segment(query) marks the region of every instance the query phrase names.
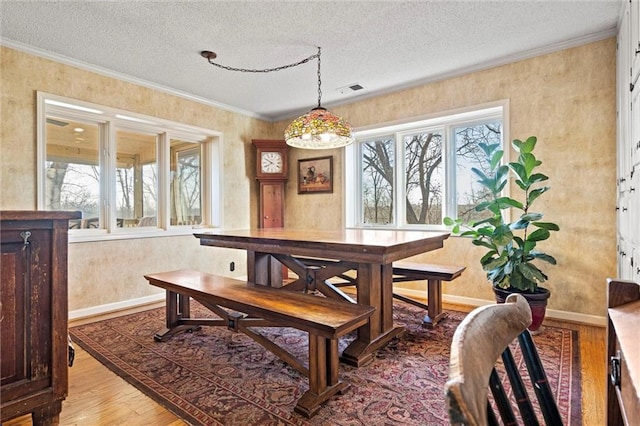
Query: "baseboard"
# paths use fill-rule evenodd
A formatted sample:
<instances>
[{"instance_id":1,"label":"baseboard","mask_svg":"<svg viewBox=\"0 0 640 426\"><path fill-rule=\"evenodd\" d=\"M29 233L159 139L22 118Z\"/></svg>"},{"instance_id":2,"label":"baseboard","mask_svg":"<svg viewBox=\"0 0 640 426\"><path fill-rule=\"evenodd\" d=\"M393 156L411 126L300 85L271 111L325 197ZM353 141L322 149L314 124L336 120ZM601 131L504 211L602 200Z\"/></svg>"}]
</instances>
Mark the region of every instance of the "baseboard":
<instances>
[{"instance_id":1,"label":"baseboard","mask_svg":"<svg viewBox=\"0 0 640 426\"><path fill-rule=\"evenodd\" d=\"M164 292L153 295L112 303L71 311L69 313L69 324L70 326L93 322L118 316L124 315L158 307L165 305L166 296Z\"/></svg>"},{"instance_id":2,"label":"baseboard","mask_svg":"<svg viewBox=\"0 0 640 426\"><path fill-rule=\"evenodd\" d=\"M551 309L547 309L546 313L546 317L550 319L565 321L584 324L605 327L607 322L605 317ZM442 302L477 307L495 303L495 301L445 294L443 294ZM426 299L424 290L407 289L395 287L393 291L405 296L412 297L419 299Z\"/></svg>"},{"instance_id":3,"label":"baseboard","mask_svg":"<svg viewBox=\"0 0 640 426\"><path fill-rule=\"evenodd\" d=\"M165 304L165 293L159 293L159 294L113 303L68 312L70 325L79 325L82 323L92 322L162 306ZM579 313L547 309L546 314L547 318L551 319L604 327L606 326L606 318L598 316ZM477 307L495 303L495 302L487 300L453 295L443 294L443 302L448 303ZM420 299L426 299L424 290L405 289L396 287L394 291L405 296Z\"/></svg>"}]
</instances>

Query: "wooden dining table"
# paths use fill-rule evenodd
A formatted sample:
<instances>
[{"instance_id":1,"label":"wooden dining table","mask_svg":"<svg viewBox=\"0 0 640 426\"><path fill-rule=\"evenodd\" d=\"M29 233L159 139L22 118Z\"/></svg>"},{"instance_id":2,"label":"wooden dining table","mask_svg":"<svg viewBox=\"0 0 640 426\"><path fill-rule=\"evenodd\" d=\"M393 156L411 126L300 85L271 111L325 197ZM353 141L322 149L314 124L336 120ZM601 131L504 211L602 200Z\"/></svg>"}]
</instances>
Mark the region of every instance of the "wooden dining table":
<instances>
[{"instance_id":1,"label":"wooden dining table","mask_svg":"<svg viewBox=\"0 0 640 426\"><path fill-rule=\"evenodd\" d=\"M358 367L371 360L375 352L404 331L404 327L393 323L393 262L443 247L444 241L450 234L445 232L357 229L329 230L311 230L280 228L261 228L244 230L212 230L194 234L202 246L209 246L245 250L247 254L247 282L295 291L320 292L325 296L349 303L356 303L374 306L376 310L367 323L357 329L357 338L342 352L341 361ZM347 277L356 287L356 301L336 284L332 284L336 277ZM292 277L283 279L283 265L293 272Z\"/></svg>"}]
</instances>

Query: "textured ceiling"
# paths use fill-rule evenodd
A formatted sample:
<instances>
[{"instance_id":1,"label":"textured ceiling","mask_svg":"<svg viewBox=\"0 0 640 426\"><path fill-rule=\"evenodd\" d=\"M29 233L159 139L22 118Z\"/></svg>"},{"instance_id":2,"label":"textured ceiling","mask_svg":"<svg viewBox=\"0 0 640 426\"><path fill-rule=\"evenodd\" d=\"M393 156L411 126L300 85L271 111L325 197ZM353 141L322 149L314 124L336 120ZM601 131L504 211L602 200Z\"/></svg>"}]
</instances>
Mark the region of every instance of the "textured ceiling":
<instances>
[{"instance_id":1,"label":"textured ceiling","mask_svg":"<svg viewBox=\"0 0 640 426\"><path fill-rule=\"evenodd\" d=\"M317 104L317 64L315 60L296 67L269 73L232 72L214 67L199 55L201 50L217 52L216 62L229 66L254 69L270 68L296 62L317 53L317 46L322 46L322 104L327 107L441 78L506 62L535 54L614 35L624 0L464 1L442 0L416 1L117 1L22 1L0 0L0 34L4 45L110 74L122 78L167 89L266 119L280 119L304 112ZM356 92L341 93L338 89L356 83L365 88Z\"/></svg>"}]
</instances>

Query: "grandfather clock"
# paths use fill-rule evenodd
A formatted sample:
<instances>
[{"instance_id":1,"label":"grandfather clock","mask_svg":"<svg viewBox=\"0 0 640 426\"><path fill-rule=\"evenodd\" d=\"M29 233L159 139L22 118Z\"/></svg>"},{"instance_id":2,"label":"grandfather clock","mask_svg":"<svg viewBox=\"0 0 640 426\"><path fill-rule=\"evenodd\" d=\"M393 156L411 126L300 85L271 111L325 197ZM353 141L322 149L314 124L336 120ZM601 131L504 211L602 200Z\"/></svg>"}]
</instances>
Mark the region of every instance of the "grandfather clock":
<instances>
[{"instance_id":1,"label":"grandfather clock","mask_svg":"<svg viewBox=\"0 0 640 426\"><path fill-rule=\"evenodd\" d=\"M263 228L284 227L284 207L285 185L288 178L288 169L287 146L284 140L257 140L255 139L251 141L257 147L257 162L256 178L259 182L260 186L259 227Z\"/></svg>"}]
</instances>

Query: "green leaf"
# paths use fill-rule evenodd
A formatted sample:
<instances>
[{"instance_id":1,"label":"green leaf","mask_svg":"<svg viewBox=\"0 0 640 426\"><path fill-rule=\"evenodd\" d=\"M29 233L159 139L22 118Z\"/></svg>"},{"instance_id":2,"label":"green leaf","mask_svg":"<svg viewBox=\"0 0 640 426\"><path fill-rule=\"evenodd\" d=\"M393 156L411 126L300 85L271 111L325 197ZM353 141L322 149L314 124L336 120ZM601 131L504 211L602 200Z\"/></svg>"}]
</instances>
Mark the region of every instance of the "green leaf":
<instances>
[{"instance_id":1,"label":"green leaf","mask_svg":"<svg viewBox=\"0 0 640 426\"><path fill-rule=\"evenodd\" d=\"M528 178L531 174L535 167L541 164L541 162L537 161L535 156L531 153L521 153L518 160L519 163L525 167L527 179L523 179L523 181L527 182Z\"/></svg>"},{"instance_id":2,"label":"green leaf","mask_svg":"<svg viewBox=\"0 0 640 426\"><path fill-rule=\"evenodd\" d=\"M537 138L538 137L532 136L527 139L525 143L521 145L520 151L525 153L529 153L533 151L537 142Z\"/></svg>"},{"instance_id":3,"label":"green leaf","mask_svg":"<svg viewBox=\"0 0 640 426\"><path fill-rule=\"evenodd\" d=\"M538 188L533 190L529 192L528 199L527 201L529 205L531 205L535 199L536 199L550 188L548 187L541 187L543 188Z\"/></svg>"},{"instance_id":4,"label":"green leaf","mask_svg":"<svg viewBox=\"0 0 640 426\"><path fill-rule=\"evenodd\" d=\"M523 263L518 265L518 269L526 279L540 283L546 281L547 277L543 272L534 265L530 263Z\"/></svg>"},{"instance_id":5,"label":"green leaf","mask_svg":"<svg viewBox=\"0 0 640 426\"><path fill-rule=\"evenodd\" d=\"M525 166L522 164L514 162L510 163L509 162L509 166L520 180L524 182L528 181L528 175Z\"/></svg>"},{"instance_id":6,"label":"green leaf","mask_svg":"<svg viewBox=\"0 0 640 426\"><path fill-rule=\"evenodd\" d=\"M524 207L521 202L520 202L509 197L501 197L496 200L496 201L500 207L500 209L504 209L510 207L514 207L520 209L524 209Z\"/></svg>"},{"instance_id":7,"label":"green leaf","mask_svg":"<svg viewBox=\"0 0 640 426\"><path fill-rule=\"evenodd\" d=\"M544 216L540 213L532 213L534 212L531 213L523 214L520 219L526 220L531 222L542 218Z\"/></svg>"},{"instance_id":8,"label":"green leaf","mask_svg":"<svg viewBox=\"0 0 640 426\"><path fill-rule=\"evenodd\" d=\"M455 220L449 217L444 217L443 220L444 225L449 226L451 226L455 224L456 223Z\"/></svg>"},{"instance_id":9,"label":"green leaf","mask_svg":"<svg viewBox=\"0 0 640 426\"><path fill-rule=\"evenodd\" d=\"M532 225L534 225L542 229L546 229L550 231L559 231L559 227L557 224L548 222L532 222Z\"/></svg>"},{"instance_id":10,"label":"green leaf","mask_svg":"<svg viewBox=\"0 0 640 426\"><path fill-rule=\"evenodd\" d=\"M494 249L494 246L491 244L483 240L475 239L472 242L473 245L480 246L490 249Z\"/></svg>"},{"instance_id":11,"label":"green leaf","mask_svg":"<svg viewBox=\"0 0 640 426\"><path fill-rule=\"evenodd\" d=\"M489 177L481 170L477 168L473 167L472 166L471 171L474 173L479 177L479 180L486 181L484 180L489 180Z\"/></svg>"},{"instance_id":12,"label":"green leaf","mask_svg":"<svg viewBox=\"0 0 640 426\"><path fill-rule=\"evenodd\" d=\"M526 240L529 241L540 241L548 239L550 237L550 233L548 230L544 229L537 229L537 230L528 235Z\"/></svg>"},{"instance_id":13,"label":"green leaf","mask_svg":"<svg viewBox=\"0 0 640 426\"><path fill-rule=\"evenodd\" d=\"M520 152L521 148L521 147L523 144L523 142L522 141L518 139L514 139L512 142L512 145L517 152Z\"/></svg>"},{"instance_id":14,"label":"green leaf","mask_svg":"<svg viewBox=\"0 0 640 426\"><path fill-rule=\"evenodd\" d=\"M495 170L497 166L500 162L503 156L504 152L503 150L499 150L495 152L494 152L492 157L489 158L491 158L490 163L491 170Z\"/></svg>"},{"instance_id":15,"label":"green leaf","mask_svg":"<svg viewBox=\"0 0 640 426\"><path fill-rule=\"evenodd\" d=\"M483 265L483 270L488 271L490 271L494 269L502 266L507 262L506 258L501 257L495 259L490 262Z\"/></svg>"},{"instance_id":16,"label":"green leaf","mask_svg":"<svg viewBox=\"0 0 640 426\"><path fill-rule=\"evenodd\" d=\"M493 144L489 144L483 143L482 142L477 145L483 150L487 158L491 158L494 151L499 148L500 144L498 143Z\"/></svg>"},{"instance_id":17,"label":"green leaf","mask_svg":"<svg viewBox=\"0 0 640 426\"><path fill-rule=\"evenodd\" d=\"M513 234L508 226L504 225L496 228L493 233L491 237L496 245L503 246L507 245L509 243L513 240Z\"/></svg>"},{"instance_id":18,"label":"green leaf","mask_svg":"<svg viewBox=\"0 0 640 426\"><path fill-rule=\"evenodd\" d=\"M545 253L539 252L531 252L530 255L536 259L539 259L547 262L553 265L556 265L557 263L556 259L552 256Z\"/></svg>"},{"instance_id":19,"label":"green leaf","mask_svg":"<svg viewBox=\"0 0 640 426\"><path fill-rule=\"evenodd\" d=\"M535 173L530 176L529 177L529 183L531 183L531 184L540 182L545 181L549 179L548 176L545 175L541 173Z\"/></svg>"},{"instance_id":20,"label":"green leaf","mask_svg":"<svg viewBox=\"0 0 640 426\"><path fill-rule=\"evenodd\" d=\"M523 248L523 252L525 253L529 253L535 248L537 243L534 241L533 241L528 240L524 242Z\"/></svg>"}]
</instances>

